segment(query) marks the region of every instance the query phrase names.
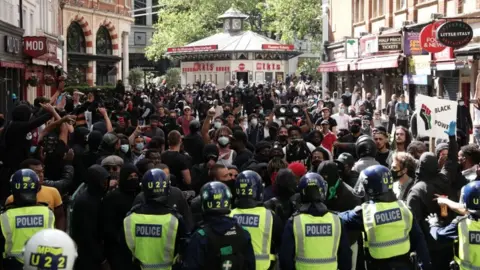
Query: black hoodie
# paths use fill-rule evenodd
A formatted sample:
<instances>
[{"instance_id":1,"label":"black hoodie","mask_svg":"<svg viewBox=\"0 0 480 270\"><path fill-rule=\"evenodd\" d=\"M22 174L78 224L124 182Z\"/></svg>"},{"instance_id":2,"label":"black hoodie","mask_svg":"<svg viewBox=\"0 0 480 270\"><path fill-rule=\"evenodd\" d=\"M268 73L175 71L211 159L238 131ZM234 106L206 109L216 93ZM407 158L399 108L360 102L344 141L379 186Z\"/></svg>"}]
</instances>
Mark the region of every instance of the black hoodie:
<instances>
[{"instance_id":1,"label":"black hoodie","mask_svg":"<svg viewBox=\"0 0 480 270\"><path fill-rule=\"evenodd\" d=\"M203 162L202 153L203 152L198 150L205 148L204 147L205 145L201 135L200 136L199 130L196 125L192 125L192 123L191 122L189 127L190 131L190 134L184 137L183 142L184 149L192 158L192 165L194 165L199 164Z\"/></svg>"},{"instance_id":2,"label":"black hoodie","mask_svg":"<svg viewBox=\"0 0 480 270\"><path fill-rule=\"evenodd\" d=\"M105 258L103 243L104 238L103 229L103 222L102 199L108 187L108 182L109 172L99 165L94 165L87 169L87 177L86 182L87 188L80 191L73 201L72 217L71 222L71 237L76 242L78 249L78 258L75 265L77 269L83 269L100 270L101 265Z\"/></svg>"},{"instance_id":3,"label":"black hoodie","mask_svg":"<svg viewBox=\"0 0 480 270\"><path fill-rule=\"evenodd\" d=\"M119 187L106 195L103 201L103 229L105 237L105 247L106 255L112 269L125 270L131 269L130 260L128 248L123 241L119 241L123 235L123 220L131 208L134 200L140 189L138 177L138 169L132 164L127 163L121 168L120 172ZM133 173L137 173L137 177L136 181L127 178ZM136 183L136 185L130 185L130 183Z\"/></svg>"}]
</instances>

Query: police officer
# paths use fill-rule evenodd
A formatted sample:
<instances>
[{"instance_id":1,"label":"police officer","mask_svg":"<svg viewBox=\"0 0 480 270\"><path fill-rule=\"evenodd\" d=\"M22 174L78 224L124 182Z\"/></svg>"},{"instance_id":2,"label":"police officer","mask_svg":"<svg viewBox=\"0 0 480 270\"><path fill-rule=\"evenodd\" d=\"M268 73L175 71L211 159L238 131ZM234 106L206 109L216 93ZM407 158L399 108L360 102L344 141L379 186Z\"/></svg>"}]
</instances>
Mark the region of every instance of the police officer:
<instances>
[{"instance_id":1,"label":"police officer","mask_svg":"<svg viewBox=\"0 0 480 270\"><path fill-rule=\"evenodd\" d=\"M418 259L422 264L422 269L431 269L430 259L424 237L411 212L403 201L397 200L395 195L392 190L393 184L393 179L390 171L387 167L380 165L375 165L369 167L362 171L356 186L354 188L354 194L360 197L364 197L366 202L352 210L339 214L343 220L347 229L358 230L363 230L365 233L365 242L364 246L368 269L377 269L379 270L394 269L398 270L413 269L418 266L411 262L410 253L412 249L417 252Z\"/></svg>"},{"instance_id":2,"label":"police officer","mask_svg":"<svg viewBox=\"0 0 480 270\"><path fill-rule=\"evenodd\" d=\"M146 199L145 203L133 207L131 211L124 220L124 232L126 243L134 258L136 268L140 265L140 269L170 269L174 263L175 254L179 253L181 239L185 238L186 232L185 225L180 215L167 204L170 191L170 179L162 169L151 169L144 174L141 184Z\"/></svg>"},{"instance_id":3,"label":"police officer","mask_svg":"<svg viewBox=\"0 0 480 270\"><path fill-rule=\"evenodd\" d=\"M39 179L35 172L29 169L22 169L15 172L10 179L10 186L14 201L6 211L1 214L0 218L2 235L0 237L0 248L3 254L2 259L2 263L3 269L15 270L19 269L23 269L24 260L22 251L27 240L40 230L48 228L54 228L55 221L54 214L46 205L37 205L37 194L40 189Z\"/></svg>"},{"instance_id":4,"label":"police officer","mask_svg":"<svg viewBox=\"0 0 480 270\"><path fill-rule=\"evenodd\" d=\"M233 270L246 270L255 269L255 257L250 234L239 225L234 218L229 217L232 195L228 187L224 184L220 182L215 181L205 184L200 191L200 196L203 214L203 225L192 234L183 257L183 269L192 270L212 269Z\"/></svg>"},{"instance_id":5,"label":"police officer","mask_svg":"<svg viewBox=\"0 0 480 270\"><path fill-rule=\"evenodd\" d=\"M271 262L275 260L275 249L272 244L272 240L277 247L281 240L281 234L283 230L280 219L274 213L263 206L263 188L262 179L259 174L253 171L248 170L242 172L236 177L235 184L235 190L237 197L236 208L230 212L230 216L236 218L239 225L243 226L250 234L252 238L252 242L255 254L256 266L256 270L265 270L269 269Z\"/></svg>"},{"instance_id":6,"label":"police officer","mask_svg":"<svg viewBox=\"0 0 480 270\"><path fill-rule=\"evenodd\" d=\"M29 239L25 246L23 255L25 263L24 270L53 269L73 270L75 261L78 255L75 243L68 234L60 230L54 229L45 229L38 232Z\"/></svg>"},{"instance_id":7,"label":"police officer","mask_svg":"<svg viewBox=\"0 0 480 270\"><path fill-rule=\"evenodd\" d=\"M480 220L480 181L474 181L464 186L463 191L464 189L462 200L468 212L468 214L464 216L458 217L451 222L448 226L441 228L438 221L436 214L431 214L427 219L430 225L430 233L435 240L442 241L458 241L458 248L455 248L455 264L453 269L480 269L480 250L477 248L480 243Z\"/></svg>"},{"instance_id":8,"label":"police officer","mask_svg":"<svg viewBox=\"0 0 480 270\"><path fill-rule=\"evenodd\" d=\"M326 181L317 173L308 173L299 180L298 188L300 195L301 205L297 214L296 214L288 220L284 230L281 249L279 253L280 267L283 270L323 269L340 270L352 270L350 246L347 233L343 227L341 220L337 215L329 211L323 202L326 200L328 185Z\"/></svg>"}]
</instances>

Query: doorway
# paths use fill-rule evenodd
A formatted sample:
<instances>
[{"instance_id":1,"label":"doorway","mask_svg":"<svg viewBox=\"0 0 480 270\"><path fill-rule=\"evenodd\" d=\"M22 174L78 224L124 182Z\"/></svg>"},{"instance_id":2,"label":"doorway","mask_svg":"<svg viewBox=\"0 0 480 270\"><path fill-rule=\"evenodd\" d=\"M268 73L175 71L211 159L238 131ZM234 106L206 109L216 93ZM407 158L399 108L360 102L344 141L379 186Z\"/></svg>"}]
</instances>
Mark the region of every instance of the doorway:
<instances>
[{"instance_id":1,"label":"doorway","mask_svg":"<svg viewBox=\"0 0 480 270\"><path fill-rule=\"evenodd\" d=\"M243 81L243 82L246 86L248 83L248 72L237 72L237 79L239 83L242 79Z\"/></svg>"}]
</instances>

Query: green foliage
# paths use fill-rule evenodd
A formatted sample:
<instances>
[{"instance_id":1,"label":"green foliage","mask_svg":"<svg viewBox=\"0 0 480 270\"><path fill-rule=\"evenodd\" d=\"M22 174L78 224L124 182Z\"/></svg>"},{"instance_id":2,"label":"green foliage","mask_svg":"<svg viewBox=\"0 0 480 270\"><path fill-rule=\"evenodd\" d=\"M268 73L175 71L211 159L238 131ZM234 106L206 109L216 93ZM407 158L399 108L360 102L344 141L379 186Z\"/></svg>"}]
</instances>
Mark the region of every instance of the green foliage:
<instances>
[{"instance_id":1,"label":"green foliage","mask_svg":"<svg viewBox=\"0 0 480 270\"><path fill-rule=\"evenodd\" d=\"M156 30L152 38L152 44L146 50L146 57L151 60L158 60L163 57L168 47L180 47L218 32L223 31L221 21L216 18L233 6L250 17L245 22L244 28L269 36L273 34L280 36L284 42L293 42L295 37L302 38L306 35L321 41L321 20L317 20L321 15L320 1L316 0L202 0L193 1L189 0L166 0L161 3L165 5L158 13L159 21L155 26Z\"/></svg>"},{"instance_id":2,"label":"green foliage","mask_svg":"<svg viewBox=\"0 0 480 270\"><path fill-rule=\"evenodd\" d=\"M160 82L164 80L166 81L167 86L172 87L174 87L181 83L181 72L180 68L171 68L166 71L166 74L160 77Z\"/></svg>"},{"instance_id":3,"label":"green foliage","mask_svg":"<svg viewBox=\"0 0 480 270\"><path fill-rule=\"evenodd\" d=\"M142 69L138 68L134 68L129 71L129 75L128 80L129 80L129 84L133 86L137 86L141 84L142 84L144 77L144 73Z\"/></svg>"},{"instance_id":4,"label":"green foliage","mask_svg":"<svg viewBox=\"0 0 480 270\"><path fill-rule=\"evenodd\" d=\"M301 62L299 68L298 66L297 73L299 74L303 72L307 74L312 76L314 81L321 81L322 76L321 73L317 73L317 69L320 64L320 59L318 58L304 58Z\"/></svg>"},{"instance_id":5,"label":"green foliage","mask_svg":"<svg viewBox=\"0 0 480 270\"><path fill-rule=\"evenodd\" d=\"M77 68L72 68L68 70L68 74L66 77L65 82L65 86L67 87L77 85L84 85L82 84L88 85L86 82L86 75L81 69Z\"/></svg>"}]
</instances>

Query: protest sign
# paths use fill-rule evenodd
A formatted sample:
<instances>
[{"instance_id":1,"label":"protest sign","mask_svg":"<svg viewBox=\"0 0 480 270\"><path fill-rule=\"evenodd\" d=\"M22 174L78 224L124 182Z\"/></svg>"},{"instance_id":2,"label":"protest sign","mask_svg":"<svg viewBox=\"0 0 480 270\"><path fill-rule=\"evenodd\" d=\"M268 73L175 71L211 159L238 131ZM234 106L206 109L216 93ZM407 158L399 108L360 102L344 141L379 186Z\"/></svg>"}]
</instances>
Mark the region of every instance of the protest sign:
<instances>
[{"instance_id":1,"label":"protest sign","mask_svg":"<svg viewBox=\"0 0 480 270\"><path fill-rule=\"evenodd\" d=\"M449 125L451 121L456 121L457 111L457 102L455 101L440 99L423 95L417 95L416 100L416 108L417 132L419 136L426 136L445 139L449 139L445 131L448 131Z\"/></svg>"}]
</instances>

